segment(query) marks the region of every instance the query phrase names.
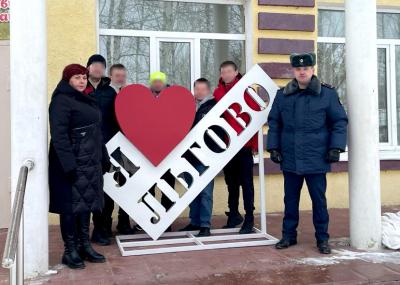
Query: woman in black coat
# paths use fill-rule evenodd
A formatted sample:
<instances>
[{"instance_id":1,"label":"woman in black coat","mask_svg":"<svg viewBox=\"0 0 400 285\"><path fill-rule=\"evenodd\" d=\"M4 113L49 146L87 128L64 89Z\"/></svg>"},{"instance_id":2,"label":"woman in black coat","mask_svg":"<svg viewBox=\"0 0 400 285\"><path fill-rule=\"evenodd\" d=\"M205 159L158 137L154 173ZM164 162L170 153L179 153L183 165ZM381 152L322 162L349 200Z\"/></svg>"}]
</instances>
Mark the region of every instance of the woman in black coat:
<instances>
[{"instance_id":1,"label":"woman in black coat","mask_svg":"<svg viewBox=\"0 0 400 285\"><path fill-rule=\"evenodd\" d=\"M101 129L101 113L94 98L84 94L87 83L87 68L77 64L71 64L64 69L62 79L53 93L49 109L50 132L51 136L49 155L50 212L60 214L60 226L65 249L61 262L72 268L84 268L84 259L94 262L105 262L105 257L92 249L89 239L89 233L90 213L101 212L104 204L103 183L103 174L111 168L109 157L102 138Z\"/></svg>"}]
</instances>

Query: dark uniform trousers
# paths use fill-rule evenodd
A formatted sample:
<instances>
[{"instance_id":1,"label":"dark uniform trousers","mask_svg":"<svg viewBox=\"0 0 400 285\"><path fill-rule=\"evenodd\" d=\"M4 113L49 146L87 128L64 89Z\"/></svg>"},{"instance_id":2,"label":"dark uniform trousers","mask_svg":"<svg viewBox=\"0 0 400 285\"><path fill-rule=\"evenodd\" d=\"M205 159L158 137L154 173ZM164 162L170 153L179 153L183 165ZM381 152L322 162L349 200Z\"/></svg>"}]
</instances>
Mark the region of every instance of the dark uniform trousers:
<instances>
[{"instance_id":1,"label":"dark uniform trousers","mask_svg":"<svg viewBox=\"0 0 400 285\"><path fill-rule=\"evenodd\" d=\"M284 197L285 209L283 223L283 237L293 240L297 238L297 231L296 231L299 221L299 205L301 190L305 179L312 202L313 218L313 222L315 229L315 236L318 241L325 241L329 239L328 229L329 219L325 194L327 185L326 178L326 173L300 175L290 172L283 171L284 179Z\"/></svg>"},{"instance_id":2,"label":"dark uniform trousers","mask_svg":"<svg viewBox=\"0 0 400 285\"><path fill-rule=\"evenodd\" d=\"M252 215L254 211L254 194L253 171L254 162L253 160L252 149L247 147L241 149L225 167L224 170L225 181L227 185L228 191L228 206L231 212L238 213L240 190L240 186L242 186L243 194L244 208L247 215Z\"/></svg>"}]
</instances>

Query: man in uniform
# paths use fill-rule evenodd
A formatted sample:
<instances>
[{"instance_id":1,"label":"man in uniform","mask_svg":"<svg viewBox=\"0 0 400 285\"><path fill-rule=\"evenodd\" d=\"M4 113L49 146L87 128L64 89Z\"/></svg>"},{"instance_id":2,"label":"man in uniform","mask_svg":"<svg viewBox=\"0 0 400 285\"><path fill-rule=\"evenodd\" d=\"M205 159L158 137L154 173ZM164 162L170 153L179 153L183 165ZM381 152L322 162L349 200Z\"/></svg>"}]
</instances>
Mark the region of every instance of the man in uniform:
<instances>
[{"instance_id":1,"label":"man in uniform","mask_svg":"<svg viewBox=\"0 0 400 285\"><path fill-rule=\"evenodd\" d=\"M305 179L312 202L314 227L318 250L323 254L330 254L331 250L328 242L329 238L328 229L329 218L326 199L326 173L330 171L330 164L339 161L340 153L344 151L346 147L348 119L344 109L334 88L321 82L314 74L314 67L317 58L313 52L304 54L292 54L290 60L295 78L283 88L278 91L268 118L269 128L267 142L267 149L273 162L280 164L284 178L284 199L285 207L283 223L282 238L276 245L276 249L284 249L297 243L297 228L299 220L299 203L301 190Z\"/></svg>"}]
</instances>

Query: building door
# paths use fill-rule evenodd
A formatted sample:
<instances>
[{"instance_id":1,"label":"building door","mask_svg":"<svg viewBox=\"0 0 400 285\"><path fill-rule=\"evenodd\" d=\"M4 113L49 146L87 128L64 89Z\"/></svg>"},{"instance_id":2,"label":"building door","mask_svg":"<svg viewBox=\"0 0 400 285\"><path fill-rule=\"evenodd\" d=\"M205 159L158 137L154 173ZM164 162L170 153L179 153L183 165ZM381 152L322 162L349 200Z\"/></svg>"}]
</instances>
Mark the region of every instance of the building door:
<instances>
[{"instance_id":1,"label":"building door","mask_svg":"<svg viewBox=\"0 0 400 285\"><path fill-rule=\"evenodd\" d=\"M11 201L10 192L10 182L10 167L11 163L10 152L10 140L11 136L10 131L10 72L9 41L0 41L0 119L0 132L1 136L0 145L0 155L2 163L0 163L0 228L4 228L8 227L10 211L10 199Z\"/></svg>"}]
</instances>

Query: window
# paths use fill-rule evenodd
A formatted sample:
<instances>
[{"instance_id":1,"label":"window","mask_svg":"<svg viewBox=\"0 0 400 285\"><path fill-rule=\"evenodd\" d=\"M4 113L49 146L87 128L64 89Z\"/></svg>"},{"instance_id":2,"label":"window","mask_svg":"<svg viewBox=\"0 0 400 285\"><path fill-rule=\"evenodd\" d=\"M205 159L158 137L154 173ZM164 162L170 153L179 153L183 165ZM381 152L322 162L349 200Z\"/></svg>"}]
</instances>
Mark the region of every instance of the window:
<instances>
[{"instance_id":1,"label":"window","mask_svg":"<svg viewBox=\"0 0 400 285\"><path fill-rule=\"evenodd\" d=\"M109 29L125 29L136 30L159 31L194 32L217 33L225 33L240 34L244 33L244 9L242 5L227 5L189 2L167 1L141 0L100 0L100 28Z\"/></svg>"},{"instance_id":2,"label":"window","mask_svg":"<svg viewBox=\"0 0 400 285\"><path fill-rule=\"evenodd\" d=\"M246 63L245 34L245 12L244 5L238 4L224 4L226 1L188 1L120 0L99 0L98 4L99 14L99 49L101 54L105 55L109 64L121 63L127 66L130 83L136 83L147 84L150 73L159 69L167 73L170 84L178 84L191 89L194 81L200 77L207 77L212 83L213 87L217 86L219 74L218 66L224 60L234 60L240 68L241 72L245 72Z\"/></svg>"},{"instance_id":3,"label":"window","mask_svg":"<svg viewBox=\"0 0 400 285\"><path fill-rule=\"evenodd\" d=\"M400 60L400 10L399 13L378 12L377 17L377 24L378 44L377 48L378 60L379 131L379 139L382 150L400 150ZM318 55L318 72L320 79L333 85L337 88L341 100L346 108L345 48L345 28L344 23L345 19L343 10L319 10L319 15L318 26L319 30L318 47L317 51Z\"/></svg>"}]
</instances>

